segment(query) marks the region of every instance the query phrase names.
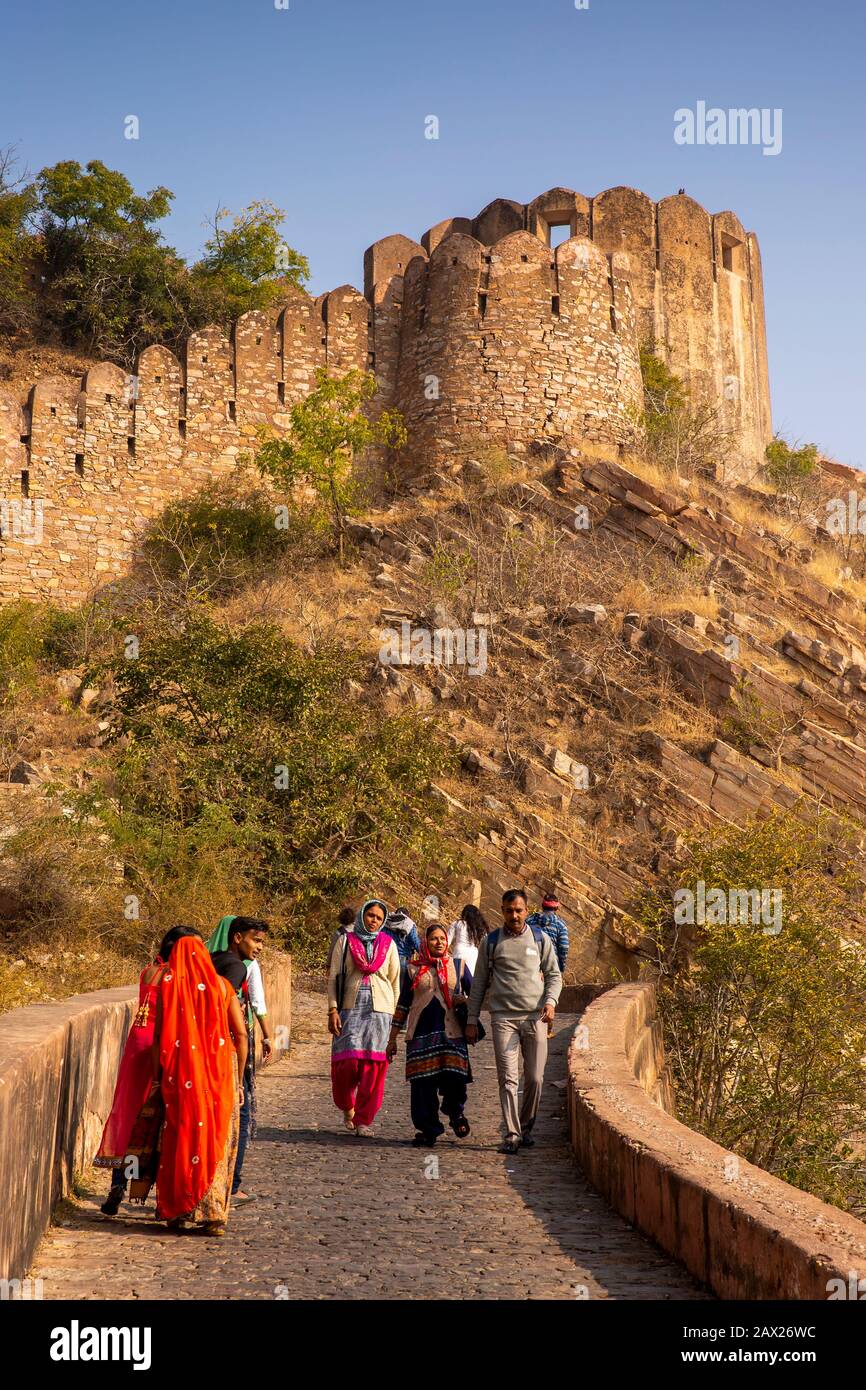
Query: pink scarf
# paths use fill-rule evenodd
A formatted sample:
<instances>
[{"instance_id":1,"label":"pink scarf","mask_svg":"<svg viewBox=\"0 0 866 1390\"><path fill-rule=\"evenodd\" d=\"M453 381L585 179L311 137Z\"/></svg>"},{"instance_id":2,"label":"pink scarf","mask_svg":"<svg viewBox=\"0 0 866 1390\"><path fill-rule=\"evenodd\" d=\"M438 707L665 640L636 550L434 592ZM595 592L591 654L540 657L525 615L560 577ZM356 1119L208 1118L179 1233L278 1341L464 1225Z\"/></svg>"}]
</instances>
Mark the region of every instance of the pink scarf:
<instances>
[{"instance_id":1,"label":"pink scarf","mask_svg":"<svg viewBox=\"0 0 866 1390\"><path fill-rule=\"evenodd\" d=\"M367 960L365 948L354 932L347 932L346 936L355 966L365 976L376 974L385 961L391 942L391 937L381 930L377 934L371 960Z\"/></svg>"}]
</instances>

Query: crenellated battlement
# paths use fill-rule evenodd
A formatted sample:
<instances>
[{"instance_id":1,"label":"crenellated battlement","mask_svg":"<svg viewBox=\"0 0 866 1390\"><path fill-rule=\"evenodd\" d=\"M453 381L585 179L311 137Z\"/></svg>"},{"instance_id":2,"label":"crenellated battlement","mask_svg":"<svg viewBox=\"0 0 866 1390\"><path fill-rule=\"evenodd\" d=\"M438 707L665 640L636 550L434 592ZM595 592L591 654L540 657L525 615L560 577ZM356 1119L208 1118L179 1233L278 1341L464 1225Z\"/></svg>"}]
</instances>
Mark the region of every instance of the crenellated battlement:
<instances>
[{"instance_id":1,"label":"crenellated battlement","mask_svg":"<svg viewBox=\"0 0 866 1390\"><path fill-rule=\"evenodd\" d=\"M401 347L395 395L405 416L414 453L435 465L468 448L494 444L519 454L537 441L569 446L580 439L615 446L630 439L641 398L641 383L633 303L627 267L618 256L613 261L586 239L573 238L553 250L526 230L511 232L489 248L470 235L454 231L436 244L429 258L415 257L405 272Z\"/></svg>"},{"instance_id":2,"label":"crenellated battlement","mask_svg":"<svg viewBox=\"0 0 866 1390\"><path fill-rule=\"evenodd\" d=\"M472 238L489 252L498 254L504 241L518 232L528 233L549 250L557 228L571 238L587 240L610 257L619 256L619 277L629 281L639 344L650 344L687 383L695 400L718 405L734 445L733 472L759 460L772 433L761 258L757 240L730 210L711 214L684 193L654 202L639 190L617 185L590 198L568 188L553 188L525 204L506 199L494 199L473 218L453 217L434 225L415 244L403 237L389 237L371 247L366 256L368 299L400 298L398 278L406 273L406 259L412 254L431 260L442 243L456 236ZM388 387L388 364L380 362L378 367Z\"/></svg>"},{"instance_id":3,"label":"crenellated battlement","mask_svg":"<svg viewBox=\"0 0 866 1390\"><path fill-rule=\"evenodd\" d=\"M611 451L629 442L642 396L638 350L650 340L699 399L719 403L744 463L759 458L771 432L761 269L757 241L730 211L711 215L684 194L654 202L635 189L616 187L590 198L569 189L553 188L527 204L497 198L474 217L446 218L415 241L398 233L378 241L364 253L364 295L347 284L315 299L297 290L278 311L243 314L229 336L213 325L190 336L181 359L160 345L145 349L132 376L110 363L97 364L78 386L59 376L37 381L25 406L0 389L0 597L49 596L72 602L124 570L142 526L170 500L230 471L263 423L282 431L292 404L311 391L319 367L337 376L353 368L374 371L378 388L374 409L392 405L404 413L409 431L407 463L423 469L489 443L520 453L537 441ZM568 238L552 245L558 227Z\"/></svg>"},{"instance_id":4,"label":"crenellated battlement","mask_svg":"<svg viewBox=\"0 0 866 1390\"><path fill-rule=\"evenodd\" d=\"M182 496L231 471L239 454L254 446L258 426L286 427L290 406L311 391L319 367L336 374L370 367L371 312L365 297L348 285L315 299L298 292L277 312L252 311L239 318L230 337L214 325L195 332L187 341L182 360L162 345L144 349L132 375L112 364L102 362L87 372L79 387L63 377L45 377L32 388L26 407L0 390L0 484L2 539L0 546L0 597L53 597L66 602L83 598L92 588L122 573L143 527L173 497Z\"/></svg>"}]
</instances>

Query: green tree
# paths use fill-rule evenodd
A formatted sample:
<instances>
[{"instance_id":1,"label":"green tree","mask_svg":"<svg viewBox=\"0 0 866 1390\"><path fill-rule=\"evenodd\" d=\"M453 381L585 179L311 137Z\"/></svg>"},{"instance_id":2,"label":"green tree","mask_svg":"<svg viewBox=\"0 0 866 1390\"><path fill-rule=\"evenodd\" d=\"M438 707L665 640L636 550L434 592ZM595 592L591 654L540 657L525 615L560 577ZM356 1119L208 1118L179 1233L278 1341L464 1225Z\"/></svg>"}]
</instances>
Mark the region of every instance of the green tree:
<instances>
[{"instance_id":1,"label":"green tree","mask_svg":"<svg viewBox=\"0 0 866 1390\"><path fill-rule=\"evenodd\" d=\"M765 449L765 468L768 479L779 494L794 501L794 509L799 517L804 505L817 501L820 472L818 465L818 450L816 444L811 443L798 447L792 445L781 436L777 434Z\"/></svg>"},{"instance_id":2,"label":"green tree","mask_svg":"<svg viewBox=\"0 0 866 1390\"><path fill-rule=\"evenodd\" d=\"M173 338L186 326L185 266L173 250L165 245L156 224L168 215L173 195L162 185L144 196L136 194L128 178L97 160L83 168L77 161L63 161L41 171L37 178L38 222L46 269L45 310L46 326L53 328L63 341L106 356L130 367L139 351L153 341Z\"/></svg>"},{"instance_id":3,"label":"green tree","mask_svg":"<svg viewBox=\"0 0 866 1390\"><path fill-rule=\"evenodd\" d=\"M836 819L822 813L807 821L792 813L779 813L745 827L729 826L689 841L680 869L661 890L645 896L638 912L657 940L662 977L659 999L680 1117L728 1149L829 1201L862 1209L866 1206L866 1184L855 1147L866 1126L866 952L854 933L864 885L854 874L851 844ZM674 889L696 890L699 883L722 892L727 908L718 922L682 924L675 909ZM745 899L730 896L764 890L781 893L781 930L740 910Z\"/></svg>"},{"instance_id":4,"label":"green tree","mask_svg":"<svg viewBox=\"0 0 866 1390\"><path fill-rule=\"evenodd\" d=\"M640 362L644 391L644 406L637 419L647 455L665 470L687 476L700 472L711 473L724 467L730 448L729 432L723 427L719 408L710 404L695 405L685 384L650 347L644 345L640 350Z\"/></svg>"},{"instance_id":5,"label":"green tree","mask_svg":"<svg viewBox=\"0 0 866 1390\"><path fill-rule=\"evenodd\" d=\"M365 405L376 392L375 377L355 370L340 378L329 377L324 369L318 370L315 390L290 409L290 437L282 439L263 429L256 462L262 474L290 493L299 484L311 487L330 518L334 546L342 565L344 558L346 518L359 508L359 482L353 466L356 456L371 446L402 447L407 437L401 414L384 410L374 422L365 414Z\"/></svg>"},{"instance_id":6,"label":"green tree","mask_svg":"<svg viewBox=\"0 0 866 1390\"><path fill-rule=\"evenodd\" d=\"M276 625L255 622L236 632L197 612L179 625L175 614L141 627L139 657L111 663L117 693L116 756L111 775L111 800L99 798L118 849L150 895L181 857L194 863L196 856L234 858L263 892L289 900L300 919L312 905L337 901L355 889L374 858L384 855L435 853L440 865L449 860L437 828L440 813L428 796L429 782L451 766L451 757L429 724L416 714L389 716L373 702L355 701L349 690L349 680L363 677L364 662L357 652L335 643L308 653L292 643Z\"/></svg>"},{"instance_id":7,"label":"green tree","mask_svg":"<svg viewBox=\"0 0 866 1390\"><path fill-rule=\"evenodd\" d=\"M96 159L83 167L76 161L64 161L40 171L24 210L7 203L6 220L26 214L36 231L31 246L38 250L46 284L40 300L40 329L66 343L117 362L131 369L140 350L156 341L178 349L192 330L212 321L227 329L239 315L253 308L269 308L294 287L301 287L309 272L306 259L282 241L279 230L284 214L267 202L255 202L226 225L227 214L219 210L202 257L190 268L162 236L159 225L168 215L174 195L164 185L138 195L127 177ZM0 182L0 281L3 275L4 201Z\"/></svg>"},{"instance_id":8,"label":"green tree","mask_svg":"<svg viewBox=\"0 0 866 1390\"><path fill-rule=\"evenodd\" d=\"M32 278L35 267L36 246L27 226L36 204L36 189L17 171L15 151L9 147L0 151L0 332L13 333L28 329L34 322L36 307Z\"/></svg>"},{"instance_id":9,"label":"green tree","mask_svg":"<svg viewBox=\"0 0 866 1390\"><path fill-rule=\"evenodd\" d=\"M310 276L308 260L284 242L280 230L286 213L268 202L259 200L234 216L229 224L229 213L219 208L213 223L213 234L205 244L204 254L190 270L198 318L225 323L235 319L248 310L268 308L285 296L288 287L302 288Z\"/></svg>"}]
</instances>

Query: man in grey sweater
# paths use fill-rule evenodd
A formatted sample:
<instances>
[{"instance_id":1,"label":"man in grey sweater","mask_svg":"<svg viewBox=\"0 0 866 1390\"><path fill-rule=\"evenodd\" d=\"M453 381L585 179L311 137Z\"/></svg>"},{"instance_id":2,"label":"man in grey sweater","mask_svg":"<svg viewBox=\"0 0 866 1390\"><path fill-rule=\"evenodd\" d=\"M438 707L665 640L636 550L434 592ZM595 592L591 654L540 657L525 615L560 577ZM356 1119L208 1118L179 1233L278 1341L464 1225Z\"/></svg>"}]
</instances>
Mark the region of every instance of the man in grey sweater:
<instances>
[{"instance_id":1,"label":"man in grey sweater","mask_svg":"<svg viewBox=\"0 0 866 1390\"><path fill-rule=\"evenodd\" d=\"M523 890L508 890L502 898L503 928L489 933L480 948L468 1006L467 1042L477 1041L477 1024L484 1000L488 994L505 1137L499 1151L514 1155L521 1143L528 1147L535 1143L530 1134L538 1111L548 1050L548 1024L552 1022L562 986L562 978L552 941L543 931L527 926L527 899ZM524 1086L522 1102L518 1109L519 1058L522 1053L524 1065Z\"/></svg>"}]
</instances>

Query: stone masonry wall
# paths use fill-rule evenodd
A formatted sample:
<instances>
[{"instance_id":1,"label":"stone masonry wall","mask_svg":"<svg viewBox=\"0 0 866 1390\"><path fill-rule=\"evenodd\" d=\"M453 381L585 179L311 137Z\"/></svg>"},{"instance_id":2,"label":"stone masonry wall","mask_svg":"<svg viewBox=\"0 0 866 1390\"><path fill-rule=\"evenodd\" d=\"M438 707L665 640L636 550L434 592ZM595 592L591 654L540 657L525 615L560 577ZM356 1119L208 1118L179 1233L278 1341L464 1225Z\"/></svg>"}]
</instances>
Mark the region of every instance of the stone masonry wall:
<instances>
[{"instance_id":1,"label":"stone masonry wall","mask_svg":"<svg viewBox=\"0 0 866 1390\"><path fill-rule=\"evenodd\" d=\"M847 1286L850 1270L862 1270L866 1252L866 1224L748 1163L677 1121L668 1111L671 1095L664 1079L664 1060L652 981L617 985L588 1006L570 1047L567 1099L572 1146L589 1181L622 1215L723 1299L764 1300L827 1300L832 1278Z\"/></svg>"},{"instance_id":2,"label":"stone masonry wall","mask_svg":"<svg viewBox=\"0 0 866 1390\"><path fill-rule=\"evenodd\" d=\"M346 285L315 301L300 293L276 315L255 310L241 317L230 339L214 326L195 332L187 342L184 363L164 347L152 346L141 354L134 377L102 362L87 373L80 390L63 378L42 378L32 390L28 408L0 391L0 599L49 598L61 603L75 602L123 573L141 530L168 503L231 471L240 453L254 448L258 426L287 427L289 407L312 389L319 366L341 375L352 367L369 368L370 307L358 291Z\"/></svg>"},{"instance_id":3,"label":"stone masonry wall","mask_svg":"<svg viewBox=\"0 0 866 1390\"><path fill-rule=\"evenodd\" d=\"M571 444L580 439L614 445L628 441L642 396L633 305L626 267L619 256L612 262L587 240L576 236L553 251L526 230L508 235L489 250L473 237L453 232L437 244L429 260L416 256L405 273L402 336L396 397L405 415L413 457L437 465L459 453L499 445L519 454L535 441Z\"/></svg>"},{"instance_id":4,"label":"stone masonry wall","mask_svg":"<svg viewBox=\"0 0 866 1390\"><path fill-rule=\"evenodd\" d=\"M311 390L319 367L337 376L353 367L374 372L378 389L372 410L393 407L403 412L410 433L404 464L426 469L493 445L521 454L537 441L613 456L630 438L642 397L637 346L650 340L700 400L718 404L735 443L735 469L759 462L771 430L761 267L757 241L730 211L712 216L684 194L655 203L634 189L617 187L591 198L557 187L526 204L498 198L473 218L446 218L416 241L396 234L376 242L364 255L365 294L345 285L315 299L296 291L277 315L255 311L241 317L229 338L213 325L191 335L181 361L162 346L145 349L133 377L104 362L90 370L79 388L59 376L37 381L26 406L0 389L0 601L22 597L75 603L123 573L145 524L168 502L230 472L239 454L253 449L260 425L285 430L291 405ZM556 227L568 234L553 250L549 243Z\"/></svg>"},{"instance_id":5,"label":"stone masonry wall","mask_svg":"<svg viewBox=\"0 0 866 1390\"><path fill-rule=\"evenodd\" d=\"M4 1176L4 1218L0 1226L0 1279L21 1279L26 1273L37 1244L49 1223L54 1206L71 1191L76 1173L87 1167L95 1154L112 1102L119 1061L138 1000L138 989L130 987L78 995L56 1003L34 1004L9 1013L0 1018L0 1169ZM288 1047L291 1024L291 956L274 950L263 958L270 1021L278 1050Z\"/></svg>"},{"instance_id":6,"label":"stone masonry wall","mask_svg":"<svg viewBox=\"0 0 866 1390\"><path fill-rule=\"evenodd\" d=\"M722 424L732 438L731 472L746 474L760 461L772 431L761 259L757 240L731 211L710 214L686 194L678 194L655 203L639 190L619 186L589 198L570 189L553 188L525 205L497 198L473 219L457 216L438 223L422 235L419 255L431 259L449 238L471 236L485 248L484 254L501 253L501 243L524 230L548 248L554 228L567 229L569 239L586 238L609 257L616 257L618 277L629 282L639 343L650 344L687 383L695 401L719 406ZM407 268L389 269L380 250L403 238L386 238L368 251L368 266L378 265L377 294L407 274ZM404 317L404 353L407 334L418 335ZM409 341L410 357L418 349Z\"/></svg>"}]
</instances>

